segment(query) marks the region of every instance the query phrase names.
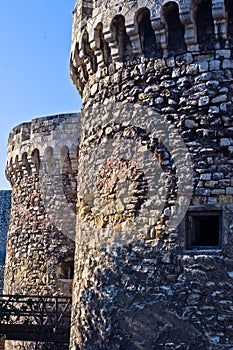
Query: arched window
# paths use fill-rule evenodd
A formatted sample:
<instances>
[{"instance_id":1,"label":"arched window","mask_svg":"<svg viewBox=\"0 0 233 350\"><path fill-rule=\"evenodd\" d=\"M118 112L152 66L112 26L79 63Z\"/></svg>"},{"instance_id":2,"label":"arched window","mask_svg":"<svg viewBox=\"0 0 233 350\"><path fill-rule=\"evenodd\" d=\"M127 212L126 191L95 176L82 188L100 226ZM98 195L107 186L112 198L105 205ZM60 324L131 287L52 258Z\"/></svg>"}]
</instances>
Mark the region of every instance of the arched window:
<instances>
[{"instance_id":1,"label":"arched window","mask_svg":"<svg viewBox=\"0 0 233 350\"><path fill-rule=\"evenodd\" d=\"M95 31L95 40L97 49L100 49L102 53L103 57L104 64L107 66L111 63L112 59L111 57L111 53L108 42L104 39L103 30L103 24L101 23L99 23L96 28Z\"/></svg>"},{"instance_id":2,"label":"arched window","mask_svg":"<svg viewBox=\"0 0 233 350\"><path fill-rule=\"evenodd\" d=\"M28 157L27 152L24 152L22 156L22 164L25 168L29 176L31 176L32 172L31 174L31 168L28 161Z\"/></svg>"},{"instance_id":3,"label":"arched window","mask_svg":"<svg viewBox=\"0 0 233 350\"><path fill-rule=\"evenodd\" d=\"M200 47L200 50L205 51L206 51L210 50L214 48L215 40L214 27L214 23L212 15L212 0L203 0L197 4L196 11L196 20L197 36L197 40Z\"/></svg>"},{"instance_id":4,"label":"arched window","mask_svg":"<svg viewBox=\"0 0 233 350\"><path fill-rule=\"evenodd\" d=\"M126 60L132 57L132 46L128 35L127 34L125 26L125 18L121 15L116 15L113 19L110 28L112 32L114 39L117 41L119 53L119 56L121 60Z\"/></svg>"},{"instance_id":5,"label":"arched window","mask_svg":"<svg viewBox=\"0 0 233 350\"><path fill-rule=\"evenodd\" d=\"M61 172L62 178L63 192L66 198L66 199L74 213L76 213L77 190L77 186L76 173L72 168L72 163L70 155L69 148L66 146L62 146L60 150L61 164Z\"/></svg>"},{"instance_id":6,"label":"arched window","mask_svg":"<svg viewBox=\"0 0 233 350\"><path fill-rule=\"evenodd\" d=\"M74 262L73 258L65 258L60 262L59 262L57 270L57 277L60 279L73 279L74 273Z\"/></svg>"},{"instance_id":7,"label":"arched window","mask_svg":"<svg viewBox=\"0 0 233 350\"><path fill-rule=\"evenodd\" d=\"M48 146L45 150L44 155L45 171L47 173L51 173L54 166L55 166L54 161L54 152L52 147Z\"/></svg>"},{"instance_id":8,"label":"arched window","mask_svg":"<svg viewBox=\"0 0 233 350\"><path fill-rule=\"evenodd\" d=\"M32 159L33 162L36 168L37 174L39 174L40 162L40 156L39 151L38 149L34 149L31 155Z\"/></svg>"},{"instance_id":9,"label":"arched window","mask_svg":"<svg viewBox=\"0 0 233 350\"><path fill-rule=\"evenodd\" d=\"M9 166L10 172L11 174L13 171L13 159L11 156L10 162L8 166ZM18 157L17 155L16 157Z\"/></svg>"},{"instance_id":10,"label":"arched window","mask_svg":"<svg viewBox=\"0 0 233 350\"><path fill-rule=\"evenodd\" d=\"M233 43L233 1L231 0L226 0L226 9L228 20L228 38L231 44Z\"/></svg>"},{"instance_id":11,"label":"arched window","mask_svg":"<svg viewBox=\"0 0 233 350\"><path fill-rule=\"evenodd\" d=\"M156 42L156 38L151 23L150 15L150 11L146 8L141 10L140 10L137 16L138 28L141 46L141 49L145 57L157 57L159 56L158 49Z\"/></svg>"},{"instance_id":12,"label":"arched window","mask_svg":"<svg viewBox=\"0 0 233 350\"><path fill-rule=\"evenodd\" d=\"M15 160L16 169L19 170L20 168L19 161L19 157L17 154Z\"/></svg>"},{"instance_id":13,"label":"arched window","mask_svg":"<svg viewBox=\"0 0 233 350\"><path fill-rule=\"evenodd\" d=\"M88 58L91 64L92 71L95 73L97 70L97 62L95 54L94 56L94 51L91 49L89 41L88 33L85 31L82 38L82 47L84 54L84 56Z\"/></svg>"},{"instance_id":14,"label":"arched window","mask_svg":"<svg viewBox=\"0 0 233 350\"><path fill-rule=\"evenodd\" d=\"M163 14L166 22L168 41L168 51L173 53L175 52L179 53L185 51L186 49L186 44L184 38L185 28L183 24L181 23L179 15L179 8L176 2L169 2L164 6L163 10Z\"/></svg>"},{"instance_id":15,"label":"arched window","mask_svg":"<svg viewBox=\"0 0 233 350\"><path fill-rule=\"evenodd\" d=\"M61 162L62 173L72 173L72 165L70 157L69 149L68 146L62 146L60 150Z\"/></svg>"}]
</instances>

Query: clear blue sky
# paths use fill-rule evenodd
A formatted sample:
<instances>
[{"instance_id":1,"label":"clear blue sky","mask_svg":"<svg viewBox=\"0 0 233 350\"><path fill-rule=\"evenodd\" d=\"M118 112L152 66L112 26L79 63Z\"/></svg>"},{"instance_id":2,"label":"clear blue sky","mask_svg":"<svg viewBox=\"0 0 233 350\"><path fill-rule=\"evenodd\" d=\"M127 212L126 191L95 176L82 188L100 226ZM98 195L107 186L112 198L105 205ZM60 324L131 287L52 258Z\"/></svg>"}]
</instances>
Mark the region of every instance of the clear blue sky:
<instances>
[{"instance_id":1,"label":"clear blue sky","mask_svg":"<svg viewBox=\"0 0 233 350\"><path fill-rule=\"evenodd\" d=\"M4 174L6 154L6 148L8 135L12 127L36 117L79 111L81 104L81 100L70 79L69 72L69 56L71 41L72 12L76 0L10 0L1 0L0 23L0 134L0 189L10 188Z\"/></svg>"}]
</instances>

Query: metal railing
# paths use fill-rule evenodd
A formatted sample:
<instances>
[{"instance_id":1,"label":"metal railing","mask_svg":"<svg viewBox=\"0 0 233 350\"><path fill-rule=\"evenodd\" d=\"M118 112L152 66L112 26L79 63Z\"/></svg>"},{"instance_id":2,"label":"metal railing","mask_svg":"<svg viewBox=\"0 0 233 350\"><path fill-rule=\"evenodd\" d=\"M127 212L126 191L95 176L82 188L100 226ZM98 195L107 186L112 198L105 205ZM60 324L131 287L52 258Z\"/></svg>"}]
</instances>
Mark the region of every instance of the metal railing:
<instances>
[{"instance_id":1,"label":"metal railing","mask_svg":"<svg viewBox=\"0 0 233 350\"><path fill-rule=\"evenodd\" d=\"M7 340L20 340L35 341L69 343L71 308L71 298L67 297L62 297L22 295L2 295L0 301L0 334L4 334Z\"/></svg>"}]
</instances>

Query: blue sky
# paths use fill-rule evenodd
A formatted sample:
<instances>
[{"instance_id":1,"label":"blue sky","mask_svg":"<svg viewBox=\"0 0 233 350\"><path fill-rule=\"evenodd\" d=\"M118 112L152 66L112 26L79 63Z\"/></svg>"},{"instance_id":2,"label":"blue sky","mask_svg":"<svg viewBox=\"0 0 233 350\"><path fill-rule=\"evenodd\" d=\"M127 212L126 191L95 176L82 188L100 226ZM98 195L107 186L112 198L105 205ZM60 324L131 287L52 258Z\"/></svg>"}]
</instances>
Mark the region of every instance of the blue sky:
<instances>
[{"instance_id":1,"label":"blue sky","mask_svg":"<svg viewBox=\"0 0 233 350\"><path fill-rule=\"evenodd\" d=\"M0 151L0 189L10 188L4 174L6 154L6 148L8 135L12 127L36 117L79 111L81 104L81 100L70 79L69 72L69 56L71 41L72 13L76 0L40 0L36 1L28 0L1 0L0 23L0 44L1 48L0 59L0 140L1 144Z\"/></svg>"}]
</instances>

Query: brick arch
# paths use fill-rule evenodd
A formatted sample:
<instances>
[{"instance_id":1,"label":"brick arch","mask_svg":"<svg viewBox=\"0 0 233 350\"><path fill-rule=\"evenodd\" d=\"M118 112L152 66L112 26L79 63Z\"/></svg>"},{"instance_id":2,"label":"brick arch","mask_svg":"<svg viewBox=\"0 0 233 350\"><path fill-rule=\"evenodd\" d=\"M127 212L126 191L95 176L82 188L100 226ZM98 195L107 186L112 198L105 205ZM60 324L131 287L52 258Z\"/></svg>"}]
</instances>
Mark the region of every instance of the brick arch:
<instances>
[{"instance_id":1,"label":"brick arch","mask_svg":"<svg viewBox=\"0 0 233 350\"><path fill-rule=\"evenodd\" d=\"M160 56L159 53L158 46L156 41L156 37L151 23L151 17L150 10L147 8L142 8L137 12L136 16L139 38L140 38L141 50L145 57L150 57L152 58Z\"/></svg>"},{"instance_id":2,"label":"brick arch","mask_svg":"<svg viewBox=\"0 0 233 350\"><path fill-rule=\"evenodd\" d=\"M184 37L185 31L185 26L181 23L179 15L179 7L177 3L173 1L171 1L166 3L163 7L163 15L165 22L167 34L167 38L168 50L171 54L184 52L186 49L186 45Z\"/></svg>"},{"instance_id":3,"label":"brick arch","mask_svg":"<svg viewBox=\"0 0 233 350\"><path fill-rule=\"evenodd\" d=\"M132 47L130 39L126 31L125 20L124 16L122 15L116 15L112 20L110 27L111 32L114 39L117 42L119 55L120 60L126 61L132 57Z\"/></svg>"}]
</instances>

